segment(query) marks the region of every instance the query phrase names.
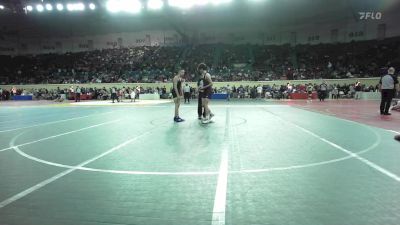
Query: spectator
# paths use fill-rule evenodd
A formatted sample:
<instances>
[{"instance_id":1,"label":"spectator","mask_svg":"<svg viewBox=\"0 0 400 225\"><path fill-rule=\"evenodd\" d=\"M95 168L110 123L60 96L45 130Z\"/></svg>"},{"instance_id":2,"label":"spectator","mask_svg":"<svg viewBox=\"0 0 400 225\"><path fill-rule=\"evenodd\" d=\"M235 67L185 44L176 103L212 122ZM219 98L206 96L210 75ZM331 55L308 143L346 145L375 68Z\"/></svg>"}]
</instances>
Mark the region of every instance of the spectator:
<instances>
[{"instance_id":1,"label":"spectator","mask_svg":"<svg viewBox=\"0 0 400 225\"><path fill-rule=\"evenodd\" d=\"M81 94L82 92L80 87L78 86L77 85L75 92L75 102L80 102L81 98Z\"/></svg>"},{"instance_id":2,"label":"spectator","mask_svg":"<svg viewBox=\"0 0 400 225\"><path fill-rule=\"evenodd\" d=\"M326 97L327 93L328 86L327 85L325 81L323 81L321 85L319 87L319 94L318 92L319 99L320 101L324 101Z\"/></svg>"},{"instance_id":3,"label":"spectator","mask_svg":"<svg viewBox=\"0 0 400 225\"><path fill-rule=\"evenodd\" d=\"M190 97L191 88L188 84L187 82L183 88L184 94L184 103L190 103L190 99L191 95Z\"/></svg>"}]
</instances>

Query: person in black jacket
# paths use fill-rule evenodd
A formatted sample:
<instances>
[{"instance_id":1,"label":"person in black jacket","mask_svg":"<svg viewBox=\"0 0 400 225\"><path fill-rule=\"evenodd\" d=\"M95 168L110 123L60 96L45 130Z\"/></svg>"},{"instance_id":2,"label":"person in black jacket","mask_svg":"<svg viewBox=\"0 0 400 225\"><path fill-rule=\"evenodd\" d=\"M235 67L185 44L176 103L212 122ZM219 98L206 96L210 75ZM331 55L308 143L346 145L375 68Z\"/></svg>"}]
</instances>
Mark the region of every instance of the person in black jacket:
<instances>
[{"instance_id":1,"label":"person in black jacket","mask_svg":"<svg viewBox=\"0 0 400 225\"><path fill-rule=\"evenodd\" d=\"M320 101L324 101L327 95L327 91L328 87L325 81L322 81L324 82L320 85L318 94L319 98Z\"/></svg>"}]
</instances>

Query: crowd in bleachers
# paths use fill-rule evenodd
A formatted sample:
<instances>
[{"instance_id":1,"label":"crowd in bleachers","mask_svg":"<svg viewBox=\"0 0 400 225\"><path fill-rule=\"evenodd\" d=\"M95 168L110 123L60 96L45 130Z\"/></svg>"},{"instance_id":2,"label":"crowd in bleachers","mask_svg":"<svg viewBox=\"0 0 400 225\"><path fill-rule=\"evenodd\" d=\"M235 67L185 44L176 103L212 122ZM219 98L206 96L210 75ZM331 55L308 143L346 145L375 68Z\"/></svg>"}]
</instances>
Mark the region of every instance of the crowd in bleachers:
<instances>
[{"instance_id":1,"label":"crowd in bleachers","mask_svg":"<svg viewBox=\"0 0 400 225\"><path fill-rule=\"evenodd\" d=\"M399 67L400 63L400 43L398 39L388 39L390 40L378 41L374 40L370 41L354 42L338 44L324 44L313 46L306 45L296 46L295 51L297 52L298 64L299 62L298 68L301 72L300 76L306 79L310 79L322 77L331 78L373 77L382 75L389 66Z\"/></svg>"},{"instance_id":2,"label":"crowd in bleachers","mask_svg":"<svg viewBox=\"0 0 400 225\"><path fill-rule=\"evenodd\" d=\"M182 60L181 64L186 66L185 67L185 68L190 75L189 77L191 77L195 74L197 67L200 63L204 63L212 67L213 63L214 55L217 46L215 45L198 45L196 46L192 46L187 49L187 53Z\"/></svg>"},{"instance_id":3,"label":"crowd in bleachers","mask_svg":"<svg viewBox=\"0 0 400 225\"><path fill-rule=\"evenodd\" d=\"M285 85L279 85L275 84L269 85L260 85L260 93L258 93L257 86L241 85L237 87L236 86L228 87L222 87L214 89L214 93L230 93L232 98L255 98L260 97L264 98L281 99L286 99L290 98L290 93L306 93L310 90L313 92L318 93L320 90L320 85L323 83L313 83L293 85L290 82ZM327 90L328 96L340 98L354 98L357 91L366 92L378 92L378 85L374 86L361 84L358 91L355 84L327 84Z\"/></svg>"},{"instance_id":4,"label":"crowd in bleachers","mask_svg":"<svg viewBox=\"0 0 400 225\"><path fill-rule=\"evenodd\" d=\"M56 54L46 54L34 56L0 56L0 84L69 84L92 83L138 83L171 82L174 72L179 66L183 66L187 72L185 79L191 81L195 80L196 74L196 67L200 62L204 62L209 66L212 77L215 81L259 81L289 79L317 79L365 77L375 77L381 75L389 65L398 68L400 64L400 42L398 38L379 41L375 40L347 43L308 45L298 45L294 47L287 45L262 46L256 45L233 45L221 44L173 47L138 47L100 50L76 53Z\"/></svg>"},{"instance_id":5,"label":"crowd in bleachers","mask_svg":"<svg viewBox=\"0 0 400 225\"><path fill-rule=\"evenodd\" d=\"M255 59L254 67L258 71L262 71L266 73L261 75L265 80L278 80L285 76L286 78L291 79L290 75L293 71L294 66L293 65L293 60L290 55L291 49L290 45L284 45L280 46L257 46L253 48Z\"/></svg>"},{"instance_id":6,"label":"crowd in bleachers","mask_svg":"<svg viewBox=\"0 0 400 225\"><path fill-rule=\"evenodd\" d=\"M46 54L34 56L18 56L14 57L6 56L0 56L0 76L2 84L61 84L98 83L123 83L146 82L165 82L168 77L172 76L173 69L180 55L181 48L175 47L137 47L131 48L98 50L86 52L60 54Z\"/></svg>"},{"instance_id":7,"label":"crowd in bleachers","mask_svg":"<svg viewBox=\"0 0 400 225\"><path fill-rule=\"evenodd\" d=\"M309 91L319 93L321 83L313 83L293 85L290 82L285 85L276 85L278 84L253 86L246 85L234 86L215 87L213 90L214 93L225 93L229 94L231 98L239 98L243 99L248 98L255 98L260 97L270 99L289 99L291 93L306 93ZM74 99L78 88L81 94L89 96L90 99L103 100L107 100L111 99L112 88L87 88L76 86L70 86L69 88L65 88L45 89L46 88L37 89L33 88L29 89L21 89L14 87L9 90L3 89L0 88L0 100L9 100L15 95L32 95L35 100L61 100ZM354 98L357 91L362 92L378 92L378 85L374 86L370 85L360 84L360 87L356 87L356 84L328 84L327 89L328 97L335 98ZM120 98L129 98L132 91L136 91L137 98L141 94L159 94L161 99L166 99L171 98L170 90L168 90L165 86L149 87L144 88L139 86L128 85L121 88L114 88ZM190 88L192 97L197 98L197 87L191 86Z\"/></svg>"},{"instance_id":8,"label":"crowd in bleachers","mask_svg":"<svg viewBox=\"0 0 400 225\"><path fill-rule=\"evenodd\" d=\"M9 90L0 88L0 100L10 100L13 96L18 95L32 95L34 100L54 100L59 101L68 100L74 100L76 96L75 94L78 92L83 96L84 95L89 97L89 99L102 100L111 100L112 89L116 89L115 90L120 98L128 98L134 90L137 99L141 94L151 94L158 93L163 98L169 98L169 91L165 86L152 88L147 86L146 88L139 86L129 86L118 88L114 87L108 88L104 87L100 88L88 88L77 86L71 86L68 88L62 88L58 87L54 89L50 89L42 88L39 89L35 88L23 89L16 87L14 87Z\"/></svg>"}]
</instances>

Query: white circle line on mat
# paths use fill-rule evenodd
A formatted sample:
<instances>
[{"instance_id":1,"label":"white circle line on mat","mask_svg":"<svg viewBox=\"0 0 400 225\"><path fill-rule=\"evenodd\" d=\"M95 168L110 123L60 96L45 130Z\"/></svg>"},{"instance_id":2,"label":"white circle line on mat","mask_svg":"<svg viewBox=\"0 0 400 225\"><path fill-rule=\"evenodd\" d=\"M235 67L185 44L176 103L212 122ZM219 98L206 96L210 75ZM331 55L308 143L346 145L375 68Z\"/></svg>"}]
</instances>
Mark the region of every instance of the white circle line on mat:
<instances>
[{"instance_id":1,"label":"white circle line on mat","mask_svg":"<svg viewBox=\"0 0 400 225\"><path fill-rule=\"evenodd\" d=\"M70 169L74 169L84 171L106 173L116 174L139 175L145 175L168 176L201 176L218 175L218 171L199 171L177 172L168 172L164 171L162 172L126 170L118 170L102 169L86 167L79 167L73 166L52 162L35 157L23 152L18 146L14 146L11 142L10 146L20 155L28 159L44 164L57 167ZM296 169L306 168L324 165L338 162L353 158L355 158L350 155L343 157L329 160L318 162L305 164L295 165L283 167L279 167L259 169L248 169L242 170L228 171L228 173L234 174L255 173L259 173L277 171L291 170ZM378 139L371 145L367 148L355 153L358 155L363 154L377 147L381 142L381 136L371 129Z\"/></svg>"}]
</instances>

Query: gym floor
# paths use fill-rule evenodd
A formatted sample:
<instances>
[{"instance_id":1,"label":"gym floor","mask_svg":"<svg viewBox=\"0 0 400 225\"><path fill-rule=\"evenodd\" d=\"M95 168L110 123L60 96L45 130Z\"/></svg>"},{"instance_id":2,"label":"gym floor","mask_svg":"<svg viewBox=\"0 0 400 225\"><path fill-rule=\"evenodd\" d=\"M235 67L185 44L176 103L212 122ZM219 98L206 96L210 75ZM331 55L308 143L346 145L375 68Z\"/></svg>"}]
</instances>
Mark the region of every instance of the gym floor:
<instances>
[{"instance_id":1,"label":"gym floor","mask_svg":"<svg viewBox=\"0 0 400 225\"><path fill-rule=\"evenodd\" d=\"M0 110L0 225L109 225L113 224L158 225L226 224L233 225L267 224L274 225L398 225L400 220L400 143L392 139L399 130L400 113L393 112L392 117L381 117L378 113L379 102L353 100L318 102L297 101L269 102L260 100L252 101L212 102L211 108L215 116L212 123L204 125L197 120L197 104L182 104L181 115L187 121L177 124L173 122L173 103L163 103L152 105L120 105L92 106L76 104L18 106L2 104Z\"/></svg>"}]
</instances>

